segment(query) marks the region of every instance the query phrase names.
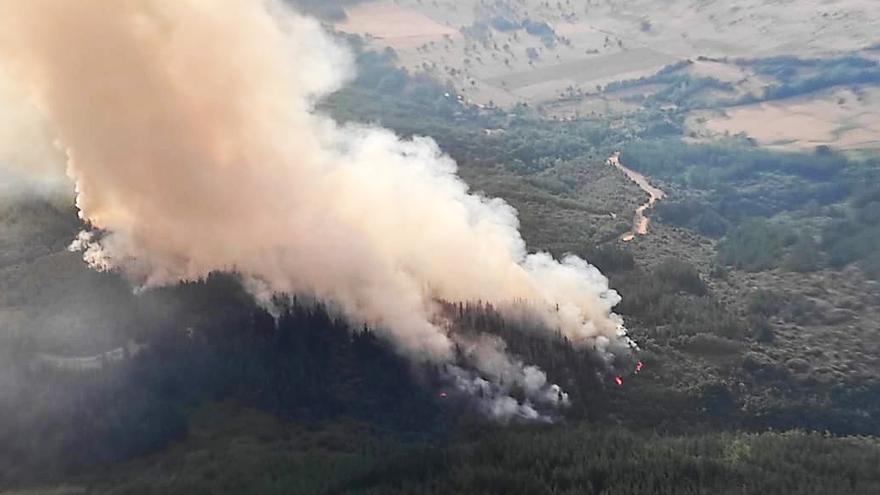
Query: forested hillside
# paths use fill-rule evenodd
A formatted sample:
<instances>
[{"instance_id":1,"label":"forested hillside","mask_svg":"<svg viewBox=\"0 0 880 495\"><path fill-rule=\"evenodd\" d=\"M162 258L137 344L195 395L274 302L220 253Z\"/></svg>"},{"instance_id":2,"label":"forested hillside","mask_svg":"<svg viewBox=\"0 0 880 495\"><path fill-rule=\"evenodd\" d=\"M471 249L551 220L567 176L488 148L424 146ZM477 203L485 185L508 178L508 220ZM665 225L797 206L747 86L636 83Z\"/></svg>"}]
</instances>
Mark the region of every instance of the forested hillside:
<instances>
[{"instance_id":1,"label":"forested hillside","mask_svg":"<svg viewBox=\"0 0 880 495\"><path fill-rule=\"evenodd\" d=\"M400 355L378 329L345 318L332 303L301 294L278 294L270 303L254 301L238 273L217 272L203 280L135 293L119 274L91 272L67 247L81 224L73 210L39 199L11 198L0 202L0 433L0 493L55 493L556 494L814 493L871 494L880 491L880 382L875 371L880 364L880 188L880 161L871 153L847 153L826 145L803 151L770 149L743 135L696 139L688 123L693 110L741 95L741 87L688 74L692 64L674 64L656 74L603 88L610 93L648 87L651 93L627 99L638 109L559 120L530 105L474 105L451 84L425 72L403 69L394 50L376 51L361 37L336 33L353 47L359 71L354 82L316 104L338 121L382 125L403 136L428 135L457 162L459 174L474 191L502 198L517 209L523 236L530 250L581 256L600 269L623 298L617 308L639 349L629 360L606 362L593 349L576 346L559 334L548 337L481 301L440 301L452 334L482 333L504 337L511 355L540 367L569 394L570 403L539 422L494 422L480 413L474 397L459 393L439 365L411 362ZM876 63L850 57L822 60L776 57L725 61L779 80L757 99L770 99L875 78ZM648 212L648 233L624 240L647 194L606 160L618 150L623 165L641 173L667 195ZM340 20L345 3L299 2L328 20ZM513 385L511 396L524 400L525 392Z\"/></svg>"}]
</instances>

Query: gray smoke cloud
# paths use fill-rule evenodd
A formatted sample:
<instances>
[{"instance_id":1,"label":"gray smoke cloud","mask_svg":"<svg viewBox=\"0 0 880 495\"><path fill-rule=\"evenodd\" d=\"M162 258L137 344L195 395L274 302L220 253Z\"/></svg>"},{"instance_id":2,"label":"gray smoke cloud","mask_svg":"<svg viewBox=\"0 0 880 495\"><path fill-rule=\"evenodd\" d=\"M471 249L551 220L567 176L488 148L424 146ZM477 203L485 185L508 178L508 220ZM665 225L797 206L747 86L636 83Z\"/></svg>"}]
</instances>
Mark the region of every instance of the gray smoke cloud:
<instances>
[{"instance_id":1,"label":"gray smoke cloud","mask_svg":"<svg viewBox=\"0 0 880 495\"><path fill-rule=\"evenodd\" d=\"M472 369L467 369L453 365L446 367L455 388L477 399L478 406L486 415L502 421L517 419L551 421L552 417L538 411L569 406L569 396L559 386L548 382L546 374L536 366L528 365L508 354L505 341L497 336L484 334L473 336L457 335L453 337L462 355L463 361ZM522 403L511 397L512 389L518 389L524 397Z\"/></svg>"},{"instance_id":2,"label":"gray smoke cloud","mask_svg":"<svg viewBox=\"0 0 880 495\"><path fill-rule=\"evenodd\" d=\"M504 201L473 194L456 174L456 165L430 138L401 139L388 130L362 125L340 125L314 110L315 101L341 87L353 73L352 57L315 22L269 0L9 0L0 2L0 51L7 94L26 112L5 115L0 131L15 130L0 144L19 155L8 158L29 170L63 169L75 185L77 208L93 229L80 234L73 246L94 269L121 272L138 287L155 287L203 277L213 270L236 270L244 275L257 298L276 293L306 293L335 302L352 319L379 327L400 352L416 360L450 363L455 341L438 321L439 301L484 301L503 307L525 301L532 316L580 346L603 348L628 342L621 319L611 311L620 299L599 271L574 255L557 260L545 253L527 253L514 210ZM543 372L508 356L503 344L491 339L470 343L473 365L481 380L517 382L527 390L531 402L562 401L563 394L547 382ZM529 417L528 405L500 401L498 407Z\"/></svg>"}]
</instances>

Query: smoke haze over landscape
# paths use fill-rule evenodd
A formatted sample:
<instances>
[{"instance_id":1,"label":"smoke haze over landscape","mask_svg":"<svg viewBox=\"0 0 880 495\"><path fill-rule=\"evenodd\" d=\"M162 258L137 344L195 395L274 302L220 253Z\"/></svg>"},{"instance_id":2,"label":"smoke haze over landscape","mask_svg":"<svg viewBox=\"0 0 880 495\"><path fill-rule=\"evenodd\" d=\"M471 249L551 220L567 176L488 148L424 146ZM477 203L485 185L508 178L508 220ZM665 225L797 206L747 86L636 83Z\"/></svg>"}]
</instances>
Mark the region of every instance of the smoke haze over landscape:
<instances>
[{"instance_id":1,"label":"smoke haze over landscape","mask_svg":"<svg viewBox=\"0 0 880 495\"><path fill-rule=\"evenodd\" d=\"M276 2L147 0L108 3L94 0L73 3L38 0L2 5L2 52L10 80L39 112L33 122L45 121L56 146L66 154L66 173L75 184L77 209L90 227L72 244L95 269L122 272L136 287L147 288L200 278L215 270L238 270L256 296L268 302L273 293L308 293L338 304L349 318L382 328L399 352L420 361L446 362L453 358L453 339L438 323L437 301L483 301L502 306L523 301L548 329L558 329L575 344L600 348L628 345L620 318L610 311L620 298L598 270L573 255L559 261L544 253L527 254L515 212L506 202L473 194L456 175L456 165L429 138L400 139L387 130L359 125L340 125L314 111L315 101L342 86L354 71L351 56L325 33L317 22L291 12ZM51 155L43 142L40 156ZM16 160L26 166L36 159Z\"/></svg>"},{"instance_id":2,"label":"smoke haze over landscape","mask_svg":"<svg viewBox=\"0 0 880 495\"><path fill-rule=\"evenodd\" d=\"M878 0L586 0L0 0L0 494L228 493L529 495L714 493L879 494L880 488L880 43Z\"/></svg>"}]
</instances>

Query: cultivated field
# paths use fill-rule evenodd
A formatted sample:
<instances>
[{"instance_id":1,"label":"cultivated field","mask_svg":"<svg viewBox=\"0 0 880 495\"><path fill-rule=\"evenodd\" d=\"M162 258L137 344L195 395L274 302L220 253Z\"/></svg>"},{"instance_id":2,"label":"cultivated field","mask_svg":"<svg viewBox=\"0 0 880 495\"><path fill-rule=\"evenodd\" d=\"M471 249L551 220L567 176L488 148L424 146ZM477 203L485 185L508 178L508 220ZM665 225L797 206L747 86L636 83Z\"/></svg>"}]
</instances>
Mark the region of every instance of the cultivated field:
<instances>
[{"instance_id":1,"label":"cultivated field","mask_svg":"<svg viewBox=\"0 0 880 495\"><path fill-rule=\"evenodd\" d=\"M743 133L766 146L795 149L812 149L821 144L844 150L869 149L880 149L880 88L874 87L835 88L806 96L717 110L697 112L690 120L690 125L705 137L720 134L736 134Z\"/></svg>"},{"instance_id":2,"label":"cultivated field","mask_svg":"<svg viewBox=\"0 0 880 495\"><path fill-rule=\"evenodd\" d=\"M442 24L412 8L402 7L390 2L379 2L359 6L354 8L349 12L348 19L337 26L340 31L372 37L375 43L380 44L386 43L396 49L402 49L413 48L427 42L441 40L446 36L458 36L458 30L450 26Z\"/></svg>"}]
</instances>

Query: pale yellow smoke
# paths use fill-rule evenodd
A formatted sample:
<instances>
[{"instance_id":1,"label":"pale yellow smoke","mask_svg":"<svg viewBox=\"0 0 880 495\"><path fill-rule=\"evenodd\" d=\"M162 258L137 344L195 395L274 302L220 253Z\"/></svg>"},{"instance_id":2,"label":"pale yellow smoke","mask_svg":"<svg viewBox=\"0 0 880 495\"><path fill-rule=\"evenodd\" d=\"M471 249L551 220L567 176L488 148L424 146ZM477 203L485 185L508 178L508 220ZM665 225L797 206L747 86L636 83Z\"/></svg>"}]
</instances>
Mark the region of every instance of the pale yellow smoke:
<instances>
[{"instance_id":1,"label":"pale yellow smoke","mask_svg":"<svg viewBox=\"0 0 880 495\"><path fill-rule=\"evenodd\" d=\"M305 292L337 302L350 317L383 327L400 351L425 359L442 360L451 357L451 340L436 322L435 300L483 300L501 305L524 300L547 324L579 343L605 345L623 338L619 318L610 311L619 299L599 272L574 256L559 262L544 254L527 255L514 211L502 201L473 195L455 174L455 165L430 139L401 140L390 132L372 127L340 126L313 111L314 100L342 86L351 70L350 56L327 36L316 22L289 12L275 2L255 0L0 0L0 52L5 68L50 125L67 158L67 173L76 185L79 212L102 235L85 233L78 242L93 267L120 271L142 286L156 286L202 277L213 270L234 269L249 277L255 292Z\"/></svg>"},{"instance_id":2,"label":"pale yellow smoke","mask_svg":"<svg viewBox=\"0 0 880 495\"><path fill-rule=\"evenodd\" d=\"M64 154L54 145L52 135L42 115L27 99L27 95L0 71L0 201L15 199L24 195L37 195L57 203L60 207L69 208L72 189L64 174Z\"/></svg>"}]
</instances>

